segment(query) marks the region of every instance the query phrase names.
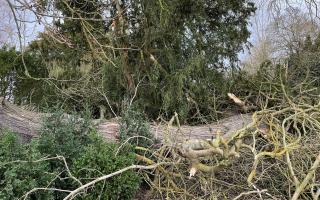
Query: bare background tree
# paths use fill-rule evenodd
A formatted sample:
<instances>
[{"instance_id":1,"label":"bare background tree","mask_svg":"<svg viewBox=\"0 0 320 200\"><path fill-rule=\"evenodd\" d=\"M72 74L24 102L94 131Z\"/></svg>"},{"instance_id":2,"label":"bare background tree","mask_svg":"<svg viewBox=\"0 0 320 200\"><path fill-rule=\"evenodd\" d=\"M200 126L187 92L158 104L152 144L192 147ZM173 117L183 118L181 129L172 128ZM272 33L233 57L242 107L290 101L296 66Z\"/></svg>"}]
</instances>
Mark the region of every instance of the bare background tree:
<instances>
[{"instance_id":1,"label":"bare background tree","mask_svg":"<svg viewBox=\"0 0 320 200\"><path fill-rule=\"evenodd\" d=\"M0 46L14 44L15 30L14 22L12 14L8 5L5 1L1 1L0 4Z\"/></svg>"},{"instance_id":2,"label":"bare background tree","mask_svg":"<svg viewBox=\"0 0 320 200\"><path fill-rule=\"evenodd\" d=\"M314 39L317 37L319 30L319 24L318 9L319 1L302 1L290 0L282 1L276 0L268 1L256 0L255 2L258 7L256 15L252 17L251 21L252 25L251 29L253 34L250 40L253 45L250 49L248 53L244 58L242 63L245 70L251 73L255 73L263 61L269 60L275 62L281 59L285 58L289 55L298 51L301 49L307 37Z\"/></svg>"}]
</instances>

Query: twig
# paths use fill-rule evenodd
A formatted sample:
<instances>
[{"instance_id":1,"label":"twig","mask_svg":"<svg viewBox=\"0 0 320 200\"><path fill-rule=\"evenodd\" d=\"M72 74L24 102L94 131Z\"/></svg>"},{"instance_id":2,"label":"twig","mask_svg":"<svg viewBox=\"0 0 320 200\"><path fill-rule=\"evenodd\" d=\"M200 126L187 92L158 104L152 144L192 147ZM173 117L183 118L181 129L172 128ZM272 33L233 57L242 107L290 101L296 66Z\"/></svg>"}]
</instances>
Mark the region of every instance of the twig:
<instances>
[{"instance_id":1,"label":"twig","mask_svg":"<svg viewBox=\"0 0 320 200\"><path fill-rule=\"evenodd\" d=\"M117 175L122 173L131 169L145 169L143 170L149 169L153 169L161 165L166 163L159 163L157 164L147 166L139 165L132 165L128 167L122 169L107 175L102 176L86 184L81 186L74 190L69 193L63 200L73 199L78 193L95 184L98 182L102 181Z\"/></svg>"},{"instance_id":2,"label":"twig","mask_svg":"<svg viewBox=\"0 0 320 200\"><path fill-rule=\"evenodd\" d=\"M298 199L300 195L303 191L312 177L316 170L319 166L320 162L320 153L319 153L315 161L310 169L308 173L305 177L304 179L298 187L295 192L292 198L290 199L292 200L296 200Z\"/></svg>"},{"instance_id":3,"label":"twig","mask_svg":"<svg viewBox=\"0 0 320 200\"><path fill-rule=\"evenodd\" d=\"M104 94L106 93L104 93L98 89L97 90L105 99L106 100L109 107L111 111L115 117L118 117L116 113L114 111L110 103L108 97Z\"/></svg>"},{"instance_id":4,"label":"twig","mask_svg":"<svg viewBox=\"0 0 320 200\"><path fill-rule=\"evenodd\" d=\"M34 192L39 190L52 191L64 192L68 193L72 191L68 190L66 190L54 188L35 188L33 189L28 192L23 196L19 199L23 198L23 200L26 200L29 195Z\"/></svg>"},{"instance_id":5,"label":"twig","mask_svg":"<svg viewBox=\"0 0 320 200\"><path fill-rule=\"evenodd\" d=\"M243 195L244 196L257 193L258 193L260 197L261 195L261 193L266 192L268 191L265 189L263 190L257 190L253 191L243 192L233 199L234 200L240 199Z\"/></svg>"},{"instance_id":6,"label":"twig","mask_svg":"<svg viewBox=\"0 0 320 200\"><path fill-rule=\"evenodd\" d=\"M10 162L5 163L2 165L0 165L1 166L2 166L15 163L36 163L45 161L54 160L59 159L57 160L62 160L65 166L67 172L70 178L77 182L78 183L82 186L83 184L75 177L72 174L64 157L62 156L58 156L58 155L55 157L50 157L48 158L46 157L33 161L18 160ZM25 200L31 193L32 193L38 190L48 190L57 191L68 192L72 192L70 191L61 189L51 188L34 188L28 192L23 196Z\"/></svg>"},{"instance_id":7,"label":"twig","mask_svg":"<svg viewBox=\"0 0 320 200\"><path fill-rule=\"evenodd\" d=\"M15 12L14 7L10 1L11 0L6 0L6 1L8 4L10 8L13 15L16 26L17 29L19 42L21 53L22 64L23 64L25 70L25 74L28 78L32 78L31 77L28 71L24 58L24 50L22 42L22 36L18 22L18 20Z\"/></svg>"},{"instance_id":8,"label":"twig","mask_svg":"<svg viewBox=\"0 0 320 200\"><path fill-rule=\"evenodd\" d=\"M63 160L64 164L68 174L70 177L71 178L77 182L82 186L83 185L79 179L78 179L72 175L70 170L67 164L66 159L62 156L57 156L58 159Z\"/></svg>"},{"instance_id":9,"label":"twig","mask_svg":"<svg viewBox=\"0 0 320 200\"><path fill-rule=\"evenodd\" d=\"M140 84L144 79L144 76L138 83L136 87L135 88L134 94L130 101L129 107L130 106L131 106L133 102L133 101L135 98L137 94L138 89Z\"/></svg>"},{"instance_id":10,"label":"twig","mask_svg":"<svg viewBox=\"0 0 320 200\"><path fill-rule=\"evenodd\" d=\"M138 138L142 138L147 140L151 140L149 141L153 142L153 140L144 136L134 136L130 137L120 145L115 154L116 157L117 155L122 148L124 146L132 139Z\"/></svg>"}]
</instances>

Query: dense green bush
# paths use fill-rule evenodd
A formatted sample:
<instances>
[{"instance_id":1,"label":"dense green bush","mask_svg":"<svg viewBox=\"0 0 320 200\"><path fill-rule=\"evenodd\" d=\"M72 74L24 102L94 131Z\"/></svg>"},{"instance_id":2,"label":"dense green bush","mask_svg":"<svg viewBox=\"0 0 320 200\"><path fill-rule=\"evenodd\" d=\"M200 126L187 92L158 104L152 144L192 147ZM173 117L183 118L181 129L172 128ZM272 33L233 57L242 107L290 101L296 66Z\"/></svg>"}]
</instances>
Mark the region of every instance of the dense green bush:
<instances>
[{"instance_id":1,"label":"dense green bush","mask_svg":"<svg viewBox=\"0 0 320 200\"><path fill-rule=\"evenodd\" d=\"M100 137L96 135L92 135L93 139L93 143L85 147L84 151L80 154L79 158L75 160L74 167L75 175L80 178L83 183L88 182L94 179L103 175L111 173L133 164L135 160L135 156L130 146L125 146L120 148L117 144L104 142ZM133 171L127 171L119 175L106 180L94 185L94 188L88 190L87 194L80 197L86 199L97 199L99 198L108 200L109 199L131 199L136 192L139 187L140 179L138 175Z\"/></svg>"},{"instance_id":2,"label":"dense green bush","mask_svg":"<svg viewBox=\"0 0 320 200\"><path fill-rule=\"evenodd\" d=\"M45 119L41 128L40 132L40 136L37 140L37 148L42 155L52 157L59 155L64 157L68 163L69 167L73 165L73 160L79 157L80 153L83 151L85 146L91 143L89 136L91 129L90 121L86 118L81 118L75 115L67 115L60 111L53 112L53 114ZM69 175L65 170L65 166L63 162L59 159L49 160L49 171L52 173L59 174L60 177L68 177ZM66 189L72 189L79 184L71 179L57 179L52 182L51 186L55 188ZM54 192L56 199L62 199L66 193Z\"/></svg>"},{"instance_id":3,"label":"dense green bush","mask_svg":"<svg viewBox=\"0 0 320 200\"><path fill-rule=\"evenodd\" d=\"M21 197L28 191L34 188L39 187L45 187L50 184L50 181L54 178L54 174L47 173L49 168L47 162L31 162L41 158L41 154L36 150L34 142L27 145L23 145L19 143L19 138L14 134L10 132L5 132L1 134L0 143L0 158L1 162L0 167L0 199L17 199ZM32 193L30 196L31 199L52 199L52 193L47 191L43 191Z\"/></svg>"},{"instance_id":4,"label":"dense green bush","mask_svg":"<svg viewBox=\"0 0 320 200\"><path fill-rule=\"evenodd\" d=\"M85 146L90 143L90 139L87 133L90 133L91 129L90 121L86 118L82 118L72 115L67 116L60 111L52 114L52 115L45 119L42 127L40 132L40 136L38 140L39 145L38 146L39 150L42 154L54 156L57 155L64 156L69 162L73 158L78 156Z\"/></svg>"},{"instance_id":5,"label":"dense green bush","mask_svg":"<svg viewBox=\"0 0 320 200\"><path fill-rule=\"evenodd\" d=\"M119 136L120 142L127 142L133 145L139 146L148 147L154 143L154 138L150 131L150 126L146 119L144 118L142 114L130 108L123 112L123 114L120 123L120 127Z\"/></svg>"},{"instance_id":6,"label":"dense green bush","mask_svg":"<svg viewBox=\"0 0 320 200\"><path fill-rule=\"evenodd\" d=\"M37 187L45 187L72 190L79 187L79 183L70 178L62 159L55 159L39 161L39 159L49 157L63 156L67 159L68 166L72 171L76 177L84 183L89 181L99 176L110 173L120 169L134 164L135 157L130 146L123 145L118 151L119 146L116 144L107 143L92 130L88 120L80 118L63 115L62 112L57 112L45 120L41 131L40 137L32 140L30 144L21 144L19 139L16 134L10 133L0 134L0 199L16 199L20 198L30 190ZM139 176L133 171L128 171L124 173L107 180L106 182L97 184L80 197L82 199L96 199L100 196L103 199L131 199L139 187L140 180ZM29 199L63 199L67 193L40 190L30 194Z\"/></svg>"}]
</instances>

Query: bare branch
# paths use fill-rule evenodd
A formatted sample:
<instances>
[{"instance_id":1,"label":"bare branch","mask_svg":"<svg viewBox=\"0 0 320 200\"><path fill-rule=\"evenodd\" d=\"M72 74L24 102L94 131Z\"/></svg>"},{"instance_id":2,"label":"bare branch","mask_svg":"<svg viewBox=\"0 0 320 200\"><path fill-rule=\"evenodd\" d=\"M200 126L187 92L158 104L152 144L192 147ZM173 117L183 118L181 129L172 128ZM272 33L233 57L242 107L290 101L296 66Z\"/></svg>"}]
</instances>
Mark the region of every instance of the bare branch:
<instances>
[{"instance_id":1,"label":"bare branch","mask_svg":"<svg viewBox=\"0 0 320 200\"><path fill-rule=\"evenodd\" d=\"M160 163L156 164L147 166L139 165L133 165L122 169L107 175L102 176L72 191L64 198L64 200L73 199L78 193L95 184L99 182L107 179L120 174L126 171L133 169L147 170L148 169L154 169L161 165L168 164L166 163Z\"/></svg>"}]
</instances>

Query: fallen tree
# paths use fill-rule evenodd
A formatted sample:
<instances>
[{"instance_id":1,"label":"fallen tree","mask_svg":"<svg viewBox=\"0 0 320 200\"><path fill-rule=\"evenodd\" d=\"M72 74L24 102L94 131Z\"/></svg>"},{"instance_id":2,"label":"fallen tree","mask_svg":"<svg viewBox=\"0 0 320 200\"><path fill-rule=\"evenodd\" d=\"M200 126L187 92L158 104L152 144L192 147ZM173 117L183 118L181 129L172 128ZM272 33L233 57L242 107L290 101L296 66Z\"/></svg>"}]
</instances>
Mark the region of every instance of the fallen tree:
<instances>
[{"instance_id":1,"label":"fallen tree","mask_svg":"<svg viewBox=\"0 0 320 200\"><path fill-rule=\"evenodd\" d=\"M320 103L297 98L289 98L283 88L283 98L276 106L258 111L252 114L236 115L208 125L196 126L172 126L180 123L176 115L167 123L151 125L152 133L155 137L162 140L162 146L158 149L137 147L140 153L136 158L148 166L157 166L152 173L152 179L146 175L145 179L151 188L149 192L150 197L159 198L164 197L194 199L200 197L204 199L218 199L222 198L233 199L248 198L255 199L255 197L274 199L296 199L300 198L307 199L318 199L320 194L319 183L319 154L320 124L319 120L320 112ZM30 112L2 100L0 111L0 127L10 129L28 138L37 136L42 119L51 114ZM107 139L116 140L118 134L119 124L117 120L101 121L96 122L98 131ZM159 163L171 163L166 166L157 165ZM81 191L81 187L74 191ZM106 175L102 179L110 176Z\"/></svg>"},{"instance_id":2,"label":"fallen tree","mask_svg":"<svg viewBox=\"0 0 320 200\"><path fill-rule=\"evenodd\" d=\"M217 155L221 156L227 160L233 157L239 157L239 150L244 145L241 136L236 142L232 142L235 136L240 133L239 131L256 129L266 133L269 129L264 125L258 125L258 123L252 121L252 114L237 114L214 123L205 125L195 126L179 125L179 121L177 113L170 121L164 124L151 124L151 133L155 139L162 142L166 146L175 146L181 155L191 161L190 172L190 176L194 176L196 171L213 172L221 166L209 166L201 163L201 158L209 157ZM1 98L2 102L0 108L0 127L3 129L8 129L22 136L23 140L25 141L38 136L38 132L44 119L49 117L51 113L40 113L32 112L10 103ZM116 141L119 133L119 123L117 119L107 121L99 119L92 122L96 127L97 131L107 140ZM244 110L247 111L248 107L242 101L232 94L228 94L230 98ZM141 155L137 158L150 164L155 164ZM171 126L175 120L178 126ZM70 115L65 114L66 120Z\"/></svg>"},{"instance_id":3,"label":"fallen tree","mask_svg":"<svg viewBox=\"0 0 320 200\"><path fill-rule=\"evenodd\" d=\"M170 140L180 141L187 139L209 139L216 136L214 135L218 132L222 133L226 137L230 137L232 133L246 126L252 122L252 114L237 114L217 122L205 125L195 126L191 126L183 125L178 127L168 126L166 124L156 123L151 124L151 131L156 139L163 139L166 132L175 133L179 132L179 134L174 135ZM41 113L33 112L15 105L1 98L0 113L0 129L8 129L21 135L25 139L27 140L38 135L38 131L44 118L45 118L51 115L48 113ZM105 138L109 140L116 140L118 135L119 127L119 122L116 118L112 120L93 120L99 133Z\"/></svg>"}]
</instances>

